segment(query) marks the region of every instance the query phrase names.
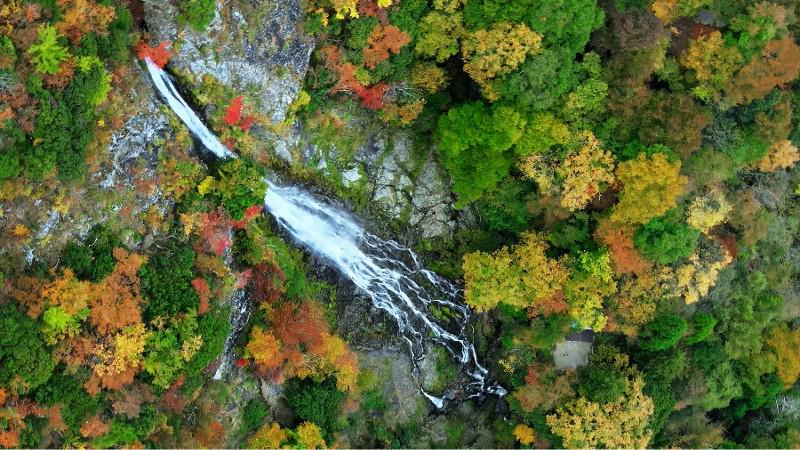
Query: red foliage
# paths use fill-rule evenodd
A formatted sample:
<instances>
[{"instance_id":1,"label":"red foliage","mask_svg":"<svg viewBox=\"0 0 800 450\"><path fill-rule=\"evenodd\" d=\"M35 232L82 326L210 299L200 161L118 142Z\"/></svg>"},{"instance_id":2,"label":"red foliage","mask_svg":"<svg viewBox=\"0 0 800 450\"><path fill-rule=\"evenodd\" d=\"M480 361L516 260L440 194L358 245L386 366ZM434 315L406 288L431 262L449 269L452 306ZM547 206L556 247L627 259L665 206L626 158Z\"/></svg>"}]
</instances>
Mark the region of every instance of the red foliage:
<instances>
[{"instance_id":1,"label":"red foliage","mask_svg":"<svg viewBox=\"0 0 800 450\"><path fill-rule=\"evenodd\" d=\"M245 132L249 131L249 128L257 121L257 117L252 115L247 115L249 116L246 116L240 121L239 126L240 129Z\"/></svg>"},{"instance_id":2,"label":"red foliage","mask_svg":"<svg viewBox=\"0 0 800 450\"><path fill-rule=\"evenodd\" d=\"M0 447L7 448L16 448L19 444L18 437L19 439L19 434L17 430L13 430L9 431L0 431Z\"/></svg>"},{"instance_id":3,"label":"red foliage","mask_svg":"<svg viewBox=\"0 0 800 450\"><path fill-rule=\"evenodd\" d=\"M235 285L237 289L241 289L245 287L248 283L252 277L253 272L251 268L247 268L242 271L236 274L236 285Z\"/></svg>"},{"instance_id":4,"label":"red foliage","mask_svg":"<svg viewBox=\"0 0 800 450\"><path fill-rule=\"evenodd\" d=\"M525 379L525 383L528 385L533 385L537 382L538 378L538 374L537 367L532 365L528 367L528 370Z\"/></svg>"},{"instance_id":5,"label":"red foliage","mask_svg":"<svg viewBox=\"0 0 800 450\"><path fill-rule=\"evenodd\" d=\"M291 347L299 353L301 345L311 353L322 354L321 346L324 342L325 334L328 328L322 310L318 304L310 301L297 305L287 302L272 312L270 319L271 328L277 338L287 347Z\"/></svg>"},{"instance_id":6,"label":"red foliage","mask_svg":"<svg viewBox=\"0 0 800 450\"><path fill-rule=\"evenodd\" d=\"M383 107L383 96L388 89L388 85L382 83L369 87L363 87L356 92L362 100L362 104L367 108L373 110L377 110Z\"/></svg>"},{"instance_id":7,"label":"red foliage","mask_svg":"<svg viewBox=\"0 0 800 450\"><path fill-rule=\"evenodd\" d=\"M173 412L178 413L184 409L188 403L187 399L180 395L179 389L183 384L185 380L183 375L180 375L168 390L162 395L161 402L165 408Z\"/></svg>"},{"instance_id":8,"label":"red foliage","mask_svg":"<svg viewBox=\"0 0 800 450\"><path fill-rule=\"evenodd\" d=\"M243 96L238 96L233 99L226 110L224 118L225 123L230 126L236 125L241 119L241 115L243 108Z\"/></svg>"},{"instance_id":9,"label":"red foliage","mask_svg":"<svg viewBox=\"0 0 800 450\"><path fill-rule=\"evenodd\" d=\"M327 66L332 70L336 72L338 76L338 80L335 86L331 89L330 93L341 92L351 92L356 94L361 100L363 105L367 108L373 110L381 109L384 105L383 101L383 97L389 87L386 83L381 83L368 87L361 85L355 77L355 66L349 62L342 63L340 51L338 47L330 45L323 48L322 51Z\"/></svg>"},{"instance_id":10,"label":"red foliage","mask_svg":"<svg viewBox=\"0 0 800 450\"><path fill-rule=\"evenodd\" d=\"M397 27L393 25L379 26L374 28L368 39L368 46L364 48L362 52L364 65L373 70L377 64L389 58L390 53L398 54L401 48L410 42L410 38L408 34Z\"/></svg>"},{"instance_id":11,"label":"red foliage","mask_svg":"<svg viewBox=\"0 0 800 450\"><path fill-rule=\"evenodd\" d=\"M32 4L28 5L25 11L26 21L31 24L41 17L39 10L37 5Z\"/></svg>"},{"instance_id":12,"label":"red foliage","mask_svg":"<svg viewBox=\"0 0 800 450\"><path fill-rule=\"evenodd\" d=\"M98 414L83 422L80 431L81 435L88 438L95 438L101 436L109 431L110 427L107 423L104 423L100 418Z\"/></svg>"},{"instance_id":13,"label":"red foliage","mask_svg":"<svg viewBox=\"0 0 800 450\"><path fill-rule=\"evenodd\" d=\"M378 7L376 0L358 0L357 6L357 10L360 16L364 16L375 17L384 25L388 23L388 18L387 9Z\"/></svg>"},{"instance_id":14,"label":"red foliage","mask_svg":"<svg viewBox=\"0 0 800 450\"><path fill-rule=\"evenodd\" d=\"M540 316L549 316L554 314L567 312L569 308L566 298L563 291L559 290L550 297L537 301L536 304L528 308L527 312L529 317L533 318Z\"/></svg>"},{"instance_id":15,"label":"red foliage","mask_svg":"<svg viewBox=\"0 0 800 450\"><path fill-rule=\"evenodd\" d=\"M224 118L225 123L230 126L238 126L243 131L247 132L252 125L257 121L257 117L252 115L242 117L243 107L244 109L243 96L233 98L226 111Z\"/></svg>"},{"instance_id":16,"label":"red foliage","mask_svg":"<svg viewBox=\"0 0 800 450\"><path fill-rule=\"evenodd\" d=\"M284 289L284 284L286 277L284 273L276 263L272 262L266 262L258 265L254 268L252 280L254 284L253 297L257 303L274 304L279 300Z\"/></svg>"},{"instance_id":17,"label":"red foliage","mask_svg":"<svg viewBox=\"0 0 800 450\"><path fill-rule=\"evenodd\" d=\"M137 55L140 59L145 60L149 59L157 66L162 69L168 62L172 55L170 51L166 48L172 44L170 41L163 41L155 48L141 42L136 48Z\"/></svg>"},{"instance_id":18,"label":"red foliage","mask_svg":"<svg viewBox=\"0 0 800 450\"><path fill-rule=\"evenodd\" d=\"M230 219L223 213L218 210L210 213L200 213L200 233L208 248L217 256L221 256L232 245L231 232L232 225Z\"/></svg>"},{"instance_id":19,"label":"red foliage","mask_svg":"<svg viewBox=\"0 0 800 450\"><path fill-rule=\"evenodd\" d=\"M201 444L202 448L220 448L225 436L225 429L221 423L217 421L212 421L207 424L198 428L194 433L194 436L198 443Z\"/></svg>"},{"instance_id":20,"label":"red foliage","mask_svg":"<svg viewBox=\"0 0 800 450\"><path fill-rule=\"evenodd\" d=\"M140 366L129 367L119 373L108 373L102 376L98 376L96 373L92 373L91 377L84 383L84 388L89 394L94 395L98 393L103 389L114 390L118 390L133 383L135 375L139 372Z\"/></svg>"},{"instance_id":21,"label":"red foliage","mask_svg":"<svg viewBox=\"0 0 800 450\"><path fill-rule=\"evenodd\" d=\"M233 223L234 228L240 229L244 229L249 221L261 215L263 209L263 205L257 204L249 207L244 211L244 215L241 220L235 221Z\"/></svg>"},{"instance_id":22,"label":"red foliage","mask_svg":"<svg viewBox=\"0 0 800 450\"><path fill-rule=\"evenodd\" d=\"M634 228L630 226L616 224L608 220L603 220L598 225L595 235L597 241L604 244L608 247L614 269L617 274L629 273L640 274L650 268L652 264L643 257L636 249L633 242Z\"/></svg>"},{"instance_id":23,"label":"red foliage","mask_svg":"<svg viewBox=\"0 0 800 450\"><path fill-rule=\"evenodd\" d=\"M88 321L102 334L108 334L116 330L135 324L141 320L141 300L138 272L144 260L138 254L129 252L120 248L116 248L112 251L116 262L113 272L97 285L89 299L90 312Z\"/></svg>"},{"instance_id":24,"label":"red foliage","mask_svg":"<svg viewBox=\"0 0 800 450\"><path fill-rule=\"evenodd\" d=\"M245 367L249 364L249 360L245 358L240 358L235 361L235 365L237 368L241 368Z\"/></svg>"},{"instance_id":25,"label":"red foliage","mask_svg":"<svg viewBox=\"0 0 800 450\"><path fill-rule=\"evenodd\" d=\"M197 313L200 315L204 314L208 311L209 307L209 300L211 295L211 291L209 286L205 279L201 278L197 278L191 281L192 286L197 293L200 299L200 302Z\"/></svg>"}]
</instances>

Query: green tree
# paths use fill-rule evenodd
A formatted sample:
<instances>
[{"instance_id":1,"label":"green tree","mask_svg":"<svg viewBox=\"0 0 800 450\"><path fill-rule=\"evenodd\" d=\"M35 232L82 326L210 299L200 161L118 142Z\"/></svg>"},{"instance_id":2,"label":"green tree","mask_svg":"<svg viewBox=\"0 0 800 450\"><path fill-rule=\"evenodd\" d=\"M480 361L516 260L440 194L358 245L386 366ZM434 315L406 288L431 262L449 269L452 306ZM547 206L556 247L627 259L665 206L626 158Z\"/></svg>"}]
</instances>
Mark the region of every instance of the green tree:
<instances>
[{"instance_id":1,"label":"green tree","mask_svg":"<svg viewBox=\"0 0 800 450\"><path fill-rule=\"evenodd\" d=\"M714 329L717 323L717 319L710 314L700 312L693 315L691 321L691 333L686 337L685 342L688 345L693 345L704 341L714 333Z\"/></svg>"},{"instance_id":2,"label":"green tree","mask_svg":"<svg viewBox=\"0 0 800 450\"><path fill-rule=\"evenodd\" d=\"M574 56L566 49L559 47L549 48L545 47L540 53L528 56L524 63L515 71L508 75L498 83L497 87L501 100L529 111L546 111L554 107L562 96L571 91L580 81L580 72L579 67L574 60Z\"/></svg>"},{"instance_id":3,"label":"green tree","mask_svg":"<svg viewBox=\"0 0 800 450\"><path fill-rule=\"evenodd\" d=\"M99 395L88 395L81 382L74 376L64 373L57 373L47 383L41 386L35 391L34 396L37 403L48 406L61 405L61 414L64 422L72 433L77 433L85 419L98 412L103 403L103 398Z\"/></svg>"},{"instance_id":4,"label":"green tree","mask_svg":"<svg viewBox=\"0 0 800 450\"><path fill-rule=\"evenodd\" d=\"M114 270L115 262L112 252L115 247L122 246L119 238L112 232L100 224L91 229L84 243L71 242L62 250L61 258L64 265L72 269L78 279L99 282Z\"/></svg>"},{"instance_id":5,"label":"green tree","mask_svg":"<svg viewBox=\"0 0 800 450\"><path fill-rule=\"evenodd\" d=\"M55 28L49 25L42 25L37 30L39 41L28 49L28 53L35 65L37 72L53 75L59 72L61 67L61 63L69 57L69 53L66 47L59 44L57 32Z\"/></svg>"},{"instance_id":6,"label":"green tree","mask_svg":"<svg viewBox=\"0 0 800 450\"><path fill-rule=\"evenodd\" d=\"M326 440L330 440L335 432L342 428L339 420L341 405L345 395L336 389L336 382L334 378L330 377L319 383L309 380L301 380L294 378L288 381L286 385L285 397L287 402L294 412L298 419L312 422L318 425L324 433Z\"/></svg>"},{"instance_id":7,"label":"green tree","mask_svg":"<svg viewBox=\"0 0 800 450\"><path fill-rule=\"evenodd\" d=\"M645 326L639 336L639 344L641 348L651 351L662 351L667 350L675 346L685 333L688 325L686 321L679 315L672 313L666 313L656 317L656 319Z\"/></svg>"},{"instance_id":8,"label":"green tree","mask_svg":"<svg viewBox=\"0 0 800 450\"><path fill-rule=\"evenodd\" d=\"M625 374L616 368L602 363L597 364L593 361L589 366L580 372L579 379L578 393L583 396L592 401L602 403L614 402L624 394L626 381Z\"/></svg>"},{"instance_id":9,"label":"green tree","mask_svg":"<svg viewBox=\"0 0 800 450\"><path fill-rule=\"evenodd\" d=\"M425 16L420 24L420 33L414 50L419 54L426 57L433 58L440 63L445 61L452 56L457 54L460 48L459 41L464 35L465 31L462 22L462 17L460 13L448 14L437 11L433 11Z\"/></svg>"},{"instance_id":10,"label":"green tree","mask_svg":"<svg viewBox=\"0 0 800 450\"><path fill-rule=\"evenodd\" d=\"M13 392L25 393L45 383L53 371L55 363L39 334L36 323L26 315L20 312L13 303L6 302L0 306L0 329L4 331L0 335L0 385L11 388Z\"/></svg>"},{"instance_id":11,"label":"green tree","mask_svg":"<svg viewBox=\"0 0 800 450\"><path fill-rule=\"evenodd\" d=\"M544 37L544 44L551 48L564 48L573 55L582 51L593 31L599 29L604 23L604 12L594 0L555 0L544 2L533 0L470 0L464 6L464 21L470 29L486 28L493 23L503 21L522 22Z\"/></svg>"},{"instance_id":12,"label":"green tree","mask_svg":"<svg viewBox=\"0 0 800 450\"><path fill-rule=\"evenodd\" d=\"M194 278L195 252L188 246L173 245L150 257L146 264L140 269L141 287L141 293L146 302L144 306L145 317L150 320L158 316L171 317L179 312L185 312L196 309L199 304L199 296L190 283Z\"/></svg>"},{"instance_id":13,"label":"green tree","mask_svg":"<svg viewBox=\"0 0 800 450\"><path fill-rule=\"evenodd\" d=\"M654 218L637 230L634 236L634 243L636 247L647 259L660 264L668 264L689 256L693 253L701 233L696 228L689 225L683 220L682 210L677 208L662 216Z\"/></svg>"},{"instance_id":14,"label":"green tree","mask_svg":"<svg viewBox=\"0 0 800 450\"><path fill-rule=\"evenodd\" d=\"M509 107L499 106L491 108L478 102L461 105L450 109L447 114L440 117L437 128L438 148L445 167L453 180L453 189L459 196L456 206L461 207L476 200L486 191L495 188L498 182L507 176L512 163L510 150L520 137L526 122L519 113Z\"/></svg>"},{"instance_id":15,"label":"green tree","mask_svg":"<svg viewBox=\"0 0 800 450\"><path fill-rule=\"evenodd\" d=\"M219 204L236 220L241 220L246 209L251 206L263 204L267 188L263 175L255 165L240 159L232 159L219 166L217 178L211 183L211 197Z\"/></svg>"},{"instance_id":16,"label":"green tree","mask_svg":"<svg viewBox=\"0 0 800 450\"><path fill-rule=\"evenodd\" d=\"M604 328L607 320L602 311L604 298L616 292L617 286L613 278L609 254L606 250L602 249L597 251L582 253L578 258L575 269L570 277L564 285L564 293L569 304L569 313L581 328L589 328L600 331Z\"/></svg>"}]
</instances>

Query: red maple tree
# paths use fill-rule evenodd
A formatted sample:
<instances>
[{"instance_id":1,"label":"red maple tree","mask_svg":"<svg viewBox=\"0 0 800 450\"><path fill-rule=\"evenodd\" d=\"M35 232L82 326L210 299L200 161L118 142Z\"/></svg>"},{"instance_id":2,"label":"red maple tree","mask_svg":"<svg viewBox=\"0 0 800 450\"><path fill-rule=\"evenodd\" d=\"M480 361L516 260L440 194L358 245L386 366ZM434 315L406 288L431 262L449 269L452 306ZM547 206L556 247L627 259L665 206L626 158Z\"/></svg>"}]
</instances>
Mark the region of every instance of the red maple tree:
<instances>
[{"instance_id":1,"label":"red maple tree","mask_svg":"<svg viewBox=\"0 0 800 450\"><path fill-rule=\"evenodd\" d=\"M238 126L243 131L247 132L252 125L257 121L257 117L253 115L242 116L243 108L244 110L243 96L236 96L231 102L227 108L224 118L225 123L230 126Z\"/></svg>"},{"instance_id":2,"label":"red maple tree","mask_svg":"<svg viewBox=\"0 0 800 450\"><path fill-rule=\"evenodd\" d=\"M144 43L140 43L136 48L137 55L140 59L145 60L149 59L158 67L163 69L163 68L168 62L172 55L170 51L166 48L173 43L169 41L163 41L155 47L152 47Z\"/></svg>"}]
</instances>

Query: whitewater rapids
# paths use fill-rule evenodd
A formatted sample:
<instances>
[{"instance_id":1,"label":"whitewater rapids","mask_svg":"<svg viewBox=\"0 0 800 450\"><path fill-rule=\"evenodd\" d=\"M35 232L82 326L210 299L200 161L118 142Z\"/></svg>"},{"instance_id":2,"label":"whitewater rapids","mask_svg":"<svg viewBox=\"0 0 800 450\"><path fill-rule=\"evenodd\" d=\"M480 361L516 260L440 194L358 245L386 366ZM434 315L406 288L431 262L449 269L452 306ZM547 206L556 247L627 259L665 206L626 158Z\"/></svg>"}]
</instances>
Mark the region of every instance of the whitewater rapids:
<instances>
[{"instance_id":1,"label":"whitewater rapids","mask_svg":"<svg viewBox=\"0 0 800 450\"><path fill-rule=\"evenodd\" d=\"M469 340L466 329L470 318L469 308L460 301L461 293L456 286L423 267L415 253L394 241L381 239L365 230L350 213L298 187L277 185L267 180L268 187L264 207L297 243L332 266L370 297L374 306L384 311L395 320L401 335L407 343L414 366L414 378L418 379L418 361L425 357L426 342L431 342L444 346L471 379L467 386L467 394L472 397L487 393L503 396L507 391L497 383L489 384L487 380L488 371L479 363L474 345ZM150 61L146 60L147 69L157 89L173 111L207 149L220 158L237 158L236 154L223 145L215 134L210 131L181 96L168 74ZM447 310L451 318L444 324L434 318L431 308ZM429 394L420 387L420 391L438 408L444 407L444 399ZM225 350L234 344L230 338Z\"/></svg>"}]
</instances>

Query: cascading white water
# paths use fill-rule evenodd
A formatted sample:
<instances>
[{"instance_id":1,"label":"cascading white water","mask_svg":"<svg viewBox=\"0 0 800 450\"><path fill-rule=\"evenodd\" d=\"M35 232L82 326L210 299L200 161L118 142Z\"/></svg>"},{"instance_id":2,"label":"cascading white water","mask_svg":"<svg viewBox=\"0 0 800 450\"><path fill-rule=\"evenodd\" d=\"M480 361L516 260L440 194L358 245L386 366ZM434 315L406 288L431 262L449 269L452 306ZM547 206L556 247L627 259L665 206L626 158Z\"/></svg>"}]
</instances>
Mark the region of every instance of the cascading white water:
<instances>
[{"instance_id":1,"label":"cascading white water","mask_svg":"<svg viewBox=\"0 0 800 450\"><path fill-rule=\"evenodd\" d=\"M154 84L171 109L195 135L206 148L219 158L235 158L238 156L229 150L219 139L214 133L209 130L192 109L181 96L168 74L156 65L147 57L145 61L147 69Z\"/></svg>"},{"instance_id":2,"label":"cascading white water","mask_svg":"<svg viewBox=\"0 0 800 450\"><path fill-rule=\"evenodd\" d=\"M473 397L487 392L501 397L507 393L500 385L487 383L487 370L479 363L474 345L468 339L466 329L470 316L469 310L460 300L460 291L451 283L423 267L413 252L394 241L381 239L369 233L347 212L297 187L279 186L269 181L264 207L295 241L317 256L329 263L370 297L376 307L384 311L396 321L401 335L408 344L417 377L417 362L425 356L425 343L429 341L444 346L473 380L468 384L468 394ZM147 67L156 87L176 114L210 151L221 158L236 158L203 123L178 93L168 74L147 59ZM452 319L442 324L433 317L432 307L446 309ZM439 409L444 405L444 400L420 390Z\"/></svg>"}]
</instances>

